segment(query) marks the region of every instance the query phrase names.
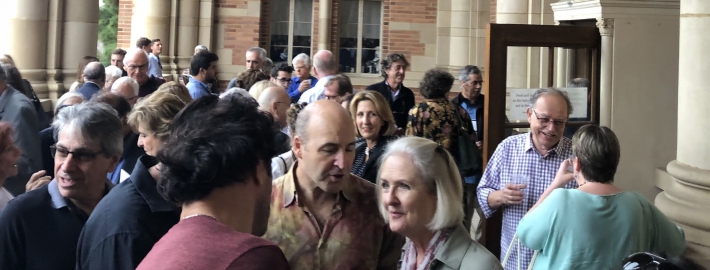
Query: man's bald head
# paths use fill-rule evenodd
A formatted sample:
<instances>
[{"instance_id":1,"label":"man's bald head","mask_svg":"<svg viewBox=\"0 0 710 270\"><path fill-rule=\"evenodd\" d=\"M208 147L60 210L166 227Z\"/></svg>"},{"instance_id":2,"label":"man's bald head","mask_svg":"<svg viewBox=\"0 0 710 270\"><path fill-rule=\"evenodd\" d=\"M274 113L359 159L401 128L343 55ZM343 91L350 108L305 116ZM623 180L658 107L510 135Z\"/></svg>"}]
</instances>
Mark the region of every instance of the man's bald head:
<instances>
[{"instance_id":1,"label":"man's bald head","mask_svg":"<svg viewBox=\"0 0 710 270\"><path fill-rule=\"evenodd\" d=\"M124 68L127 72L129 77L133 78L139 85L143 85L147 82L149 78L148 73L148 54L144 51L138 48L134 48L129 51L126 55L124 59Z\"/></svg>"},{"instance_id":2,"label":"man's bald head","mask_svg":"<svg viewBox=\"0 0 710 270\"><path fill-rule=\"evenodd\" d=\"M106 78L104 66L99 62L89 62L85 67L83 71L84 80L93 82L102 87L105 83L105 78Z\"/></svg>"},{"instance_id":3,"label":"man's bald head","mask_svg":"<svg viewBox=\"0 0 710 270\"><path fill-rule=\"evenodd\" d=\"M351 134L354 136L354 127L352 119L346 110L338 103L327 100L319 100L310 104L300 112L296 122L295 135L299 136L304 140L309 137L309 130L318 130L320 125L324 124L325 125L337 127L338 132L348 136Z\"/></svg>"},{"instance_id":4,"label":"man's bald head","mask_svg":"<svg viewBox=\"0 0 710 270\"><path fill-rule=\"evenodd\" d=\"M315 69L316 74L319 79L323 77L332 75L336 74L338 70L338 66L336 62L335 58L332 52L328 50L320 50L314 55L313 60L313 65Z\"/></svg>"},{"instance_id":5,"label":"man's bald head","mask_svg":"<svg viewBox=\"0 0 710 270\"><path fill-rule=\"evenodd\" d=\"M260 110L265 111L271 113L274 118L275 122L277 122L281 128L285 127L287 124L287 118L286 114L290 104L290 98L286 91L283 87L277 86L272 86L267 88L263 91L259 97L258 101Z\"/></svg>"}]
</instances>

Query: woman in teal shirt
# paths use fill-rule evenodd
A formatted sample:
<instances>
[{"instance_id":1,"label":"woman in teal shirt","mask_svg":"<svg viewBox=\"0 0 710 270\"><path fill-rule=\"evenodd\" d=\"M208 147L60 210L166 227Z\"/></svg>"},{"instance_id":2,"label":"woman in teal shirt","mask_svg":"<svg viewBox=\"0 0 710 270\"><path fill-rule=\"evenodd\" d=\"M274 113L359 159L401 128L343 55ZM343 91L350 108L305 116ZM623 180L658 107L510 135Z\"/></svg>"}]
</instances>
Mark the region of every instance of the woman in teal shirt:
<instances>
[{"instance_id":1,"label":"woman in teal shirt","mask_svg":"<svg viewBox=\"0 0 710 270\"><path fill-rule=\"evenodd\" d=\"M553 182L518 225L517 234L522 244L539 252L533 269L616 269L626 256L633 253L645 251L656 252L664 252L670 255L680 255L685 249L685 239L683 231L641 195L635 192L623 191L612 184L620 157L620 147L617 137L609 128L587 125L578 130L573 137L573 157L562 163ZM580 186L575 191L559 188L575 179ZM572 165L572 172L567 168Z\"/></svg>"}]
</instances>

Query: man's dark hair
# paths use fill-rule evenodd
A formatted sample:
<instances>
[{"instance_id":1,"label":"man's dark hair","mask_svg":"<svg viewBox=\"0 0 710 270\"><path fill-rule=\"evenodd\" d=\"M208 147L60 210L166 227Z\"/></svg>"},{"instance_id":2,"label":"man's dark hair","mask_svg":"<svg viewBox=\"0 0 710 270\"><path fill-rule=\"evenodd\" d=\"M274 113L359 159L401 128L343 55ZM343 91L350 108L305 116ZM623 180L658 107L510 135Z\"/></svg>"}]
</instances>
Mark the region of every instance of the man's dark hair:
<instances>
[{"instance_id":1,"label":"man's dark hair","mask_svg":"<svg viewBox=\"0 0 710 270\"><path fill-rule=\"evenodd\" d=\"M270 76L260 70L253 69L249 69L245 71L238 75L237 82L237 86L248 91L254 84L260 81L265 80L269 80Z\"/></svg>"},{"instance_id":2,"label":"man's dark hair","mask_svg":"<svg viewBox=\"0 0 710 270\"><path fill-rule=\"evenodd\" d=\"M280 63L276 65L271 69L271 77L275 79L278 77L278 72L281 71L288 72L286 73L292 74L294 70L294 68L286 63Z\"/></svg>"},{"instance_id":3,"label":"man's dark hair","mask_svg":"<svg viewBox=\"0 0 710 270\"><path fill-rule=\"evenodd\" d=\"M265 167L269 166L274 150L274 136L264 136L272 133L273 119L268 113L258 110L258 104L252 99L230 96L221 99L215 96L206 96L191 103L176 116L171 124L171 134L157 155L158 160L162 163L161 178L158 189L167 200L178 205L203 199L215 189L238 183L243 183L258 175L257 167L260 163ZM269 175L271 170L266 170Z\"/></svg>"},{"instance_id":4,"label":"man's dark hair","mask_svg":"<svg viewBox=\"0 0 710 270\"><path fill-rule=\"evenodd\" d=\"M439 68L435 68L431 69L425 73L421 82L420 83L420 91L421 95L427 99L433 99L446 97L447 93L451 90L454 82L454 77L448 72Z\"/></svg>"},{"instance_id":5,"label":"man's dark hair","mask_svg":"<svg viewBox=\"0 0 710 270\"><path fill-rule=\"evenodd\" d=\"M26 88L22 77L20 72L15 66L8 64L0 64L1 69L0 72L4 73L5 79L0 80L1 81L5 81L11 86L22 93L29 98L32 99L32 95L31 90Z\"/></svg>"},{"instance_id":6,"label":"man's dark hair","mask_svg":"<svg viewBox=\"0 0 710 270\"><path fill-rule=\"evenodd\" d=\"M125 56L127 52L124 50L120 48L118 48L112 51L112 55L120 55L124 57L125 57Z\"/></svg>"},{"instance_id":7,"label":"man's dark hair","mask_svg":"<svg viewBox=\"0 0 710 270\"><path fill-rule=\"evenodd\" d=\"M207 52L199 52L192 57L190 65L190 75L195 76L199 74L200 69L205 69L205 70L209 69L211 63L219 60L219 57L215 53Z\"/></svg>"},{"instance_id":8,"label":"man's dark hair","mask_svg":"<svg viewBox=\"0 0 710 270\"><path fill-rule=\"evenodd\" d=\"M348 94L353 94L353 87L351 81L347 76L340 74L331 77L326 84L326 86L328 86L334 83L338 83L338 96L342 97Z\"/></svg>"},{"instance_id":9,"label":"man's dark hair","mask_svg":"<svg viewBox=\"0 0 710 270\"><path fill-rule=\"evenodd\" d=\"M405 67L403 68L407 69L410 65L403 54L397 53L392 53L394 54L389 54L386 58L382 59L381 64L381 76L383 76L386 80L388 77L386 70L389 70L394 63L399 61L403 63Z\"/></svg>"},{"instance_id":10,"label":"man's dark hair","mask_svg":"<svg viewBox=\"0 0 710 270\"><path fill-rule=\"evenodd\" d=\"M151 40L151 43L158 42L162 41L158 38L155 39Z\"/></svg>"},{"instance_id":11,"label":"man's dark hair","mask_svg":"<svg viewBox=\"0 0 710 270\"><path fill-rule=\"evenodd\" d=\"M127 116L131 109L129 102L123 97L119 95L112 93L108 92L100 94L93 96L90 101L94 102L98 102L105 103L112 107L117 113L119 118L123 120Z\"/></svg>"},{"instance_id":12,"label":"man's dark hair","mask_svg":"<svg viewBox=\"0 0 710 270\"><path fill-rule=\"evenodd\" d=\"M151 45L152 41L146 37L142 37L138 39L136 43L136 47L140 49L143 49L143 47Z\"/></svg>"}]
</instances>

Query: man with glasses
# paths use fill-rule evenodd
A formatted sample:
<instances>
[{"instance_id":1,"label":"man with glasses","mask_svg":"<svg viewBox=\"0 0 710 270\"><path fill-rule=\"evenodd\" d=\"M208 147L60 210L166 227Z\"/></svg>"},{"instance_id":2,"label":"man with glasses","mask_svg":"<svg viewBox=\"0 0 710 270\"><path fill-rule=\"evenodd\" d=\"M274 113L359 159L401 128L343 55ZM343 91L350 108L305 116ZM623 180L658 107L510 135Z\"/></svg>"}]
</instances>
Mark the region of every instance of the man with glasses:
<instances>
[{"instance_id":1,"label":"man with glasses","mask_svg":"<svg viewBox=\"0 0 710 270\"><path fill-rule=\"evenodd\" d=\"M285 63L279 63L271 69L271 81L282 86L284 89L288 89L292 81L291 76L294 70L293 67L289 66Z\"/></svg>"},{"instance_id":2,"label":"man with glasses","mask_svg":"<svg viewBox=\"0 0 710 270\"><path fill-rule=\"evenodd\" d=\"M124 59L124 68L127 72L129 77L133 78L139 85L139 97L143 97L153 93L161 85L166 82L164 79L155 77L148 74L149 65L148 54L144 51L138 48L134 48L127 53Z\"/></svg>"},{"instance_id":3,"label":"man with glasses","mask_svg":"<svg viewBox=\"0 0 710 270\"><path fill-rule=\"evenodd\" d=\"M525 247L521 247L521 254L517 254L517 248L506 250L512 240L519 222L552 182L561 163L572 155L571 139L563 137L565 126L572 111L572 105L566 92L551 88L537 90L530 99L530 106L527 110L527 115L530 126L530 132L509 137L499 144L487 165L477 189L478 201L486 218L491 217L495 211L501 210L503 215L501 242L502 248L500 258L504 258L507 252L511 252L511 258L505 268L512 269L518 264L517 258L521 259L519 265L527 266L532 259L533 251ZM564 188L577 188L576 181L571 181Z\"/></svg>"},{"instance_id":4,"label":"man with glasses","mask_svg":"<svg viewBox=\"0 0 710 270\"><path fill-rule=\"evenodd\" d=\"M122 77L117 79L111 87L111 93L117 94L117 95L121 96L127 100L131 108L135 105L139 97L139 86L137 82L133 79L129 77Z\"/></svg>"},{"instance_id":5,"label":"man with glasses","mask_svg":"<svg viewBox=\"0 0 710 270\"><path fill-rule=\"evenodd\" d=\"M107 178L107 174L115 169L123 150L123 141L120 121L115 110L105 103L89 102L62 109L55 118L53 125L56 130L57 143L50 148L55 161L55 179L48 184L19 196L9 203L0 215L0 269L75 269L75 264L77 242L82 228L97 204L109 191L112 185Z\"/></svg>"},{"instance_id":6,"label":"man with glasses","mask_svg":"<svg viewBox=\"0 0 710 270\"><path fill-rule=\"evenodd\" d=\"M291 100L284 88L277 86L269 87L264 90L257 101L259 104L259 110L270 113L274 119L274 137L275 149L274 156L287 152L291 149L291 139L288 134L287 115L287 110L289 109Z\"/></svg>"},{"instance_id":7,"label":"man with glasses","mask_svg":"<svg viewBox=\"0 0 710 270\"><path fill-rule=\"evenodd\" d=\"M347 76L340 74L331 77L327 84L326 82L324 96L325 94L325 99L334 101L340 103L342 98L348 95L352 95L354 90L352 84L350 80Z\"/></svg>"}]
</instances>

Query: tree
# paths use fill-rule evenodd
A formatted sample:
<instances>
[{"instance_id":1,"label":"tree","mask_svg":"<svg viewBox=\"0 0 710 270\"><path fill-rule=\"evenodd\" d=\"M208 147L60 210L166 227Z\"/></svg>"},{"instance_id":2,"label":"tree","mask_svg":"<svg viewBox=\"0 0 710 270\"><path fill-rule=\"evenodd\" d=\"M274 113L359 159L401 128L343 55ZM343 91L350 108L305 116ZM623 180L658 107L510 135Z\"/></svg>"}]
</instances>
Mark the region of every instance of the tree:
<instances>
[{"instance_id":1,"label":"tree","mask_svg":"<svg viewBox=\"0 0 710 270\"><path fill-rule=\"evenodd\" d=\"M113 0L103 0L103 4L99 10L99 21L98 25L99 33L98 35L99 41L103 46L103 51L99 51L99 58L101 63L106 66L110 65L111 52L116 48L118 27L118 4Z\"/></svg>"}]
</instances>

